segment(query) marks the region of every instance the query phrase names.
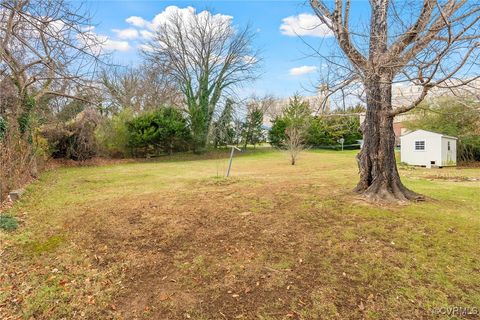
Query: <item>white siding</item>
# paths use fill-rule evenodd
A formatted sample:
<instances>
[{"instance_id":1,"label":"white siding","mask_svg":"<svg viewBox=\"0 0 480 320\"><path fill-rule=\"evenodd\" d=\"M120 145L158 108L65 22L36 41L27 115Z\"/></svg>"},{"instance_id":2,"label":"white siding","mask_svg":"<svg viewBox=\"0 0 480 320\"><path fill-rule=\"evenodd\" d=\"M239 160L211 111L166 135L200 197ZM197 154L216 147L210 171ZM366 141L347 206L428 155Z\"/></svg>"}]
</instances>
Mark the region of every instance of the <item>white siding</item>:
<instances>
[{"instance_id":1,"label":"white siding","mask_svg":"<svg viewBox=\"0 0 480 320\"><path fill-rule=\"evenodd\" d=\"M427 166L441 166L456 165L456 139L436 133L423 130L418 130L401 136L401 161L410 165ZM415 141L425 141L425 150L415 150ZM450 152L448 149L448 144L450 141Z\"/></svg>"},{"instance_id":2,"label":"white siding","mask_svg":"<svg viewBox=\"0 0 480 320\"><path fill-rule=\"evenodd\" d=\"M432 161L436 162L432 165L441 166L441 152L442 144L441 146L442 136L438 134L422 130L418 130L401 137L401 161L411 165L415 165L428 166ZM425 141L425 150L421 151L415 149L415 141Z\"/></svg>"},{"instance_id":3,"label":"white siding","mask_svg":"<svg viewBox=\"0 0 480 320\"><path fill-rule=\"evenodd\" d=\"M442 136L442 166L455 166L456 164L456 139L449 138L444 136L443 138ZM450 150L448 150L448 143L450 143Z\"/></svg>"}]
</instances>

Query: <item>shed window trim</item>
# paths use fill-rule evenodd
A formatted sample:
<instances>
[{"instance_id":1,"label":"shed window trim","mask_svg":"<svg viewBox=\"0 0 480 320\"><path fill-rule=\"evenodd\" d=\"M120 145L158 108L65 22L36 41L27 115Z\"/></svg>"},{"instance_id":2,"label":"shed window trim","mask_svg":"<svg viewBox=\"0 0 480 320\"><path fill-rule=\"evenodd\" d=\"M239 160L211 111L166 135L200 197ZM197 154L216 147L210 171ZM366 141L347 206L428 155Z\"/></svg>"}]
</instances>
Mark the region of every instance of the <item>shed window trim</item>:
<instances>
[{"instance_id":1,"label":"shed window trim","mask_svg":"<svg viewBox=\"0 0 480 320\"><path fill-rule=\"evenodd\" d=\"M424 152L426 149L426 144L425 140L415 140L414 143L414 150L420 152Z\"/></svg>"}]
</instances>

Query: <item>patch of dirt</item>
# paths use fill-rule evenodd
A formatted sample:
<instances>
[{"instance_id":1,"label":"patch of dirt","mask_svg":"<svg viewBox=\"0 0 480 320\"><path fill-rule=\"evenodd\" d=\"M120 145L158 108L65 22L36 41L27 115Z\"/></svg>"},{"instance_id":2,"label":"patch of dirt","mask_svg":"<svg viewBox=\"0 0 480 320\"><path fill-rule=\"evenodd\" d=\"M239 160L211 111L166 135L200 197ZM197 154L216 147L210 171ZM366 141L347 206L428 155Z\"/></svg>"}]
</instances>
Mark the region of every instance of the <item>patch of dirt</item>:
<instances>
[{"instance_id":1,"label":"patch of dirt","mask_svg":"<svg viewBox=\"0 0 480 320\"><path fill-rule=\"evenodd\" d=\"M476 181L480 181L480 179L463 176L455 176L435 175L428 175L423 178L430 180L440 180L454 182L459 182L472 181L472 182Z\"/></svg>"},{"instance_id":2,"label":"patch of dirt","mask_svg":"<svg viewBox=\"0 0 480 320\"><path fill-rule=\"evenodd\" d=\"M138 159L116 159L110 158L97 157L83 161L77 161L69 159L51 159L47 162L46 166L46 170L50 170L55 169L62 167L66 167L99 166L103 166L121 164L138 162Z\"/></svg>"},{"instance_id":3,"label":"patch of dirt","mask_svg":"<svg viewBox=\"0 0 480 320\"><path fill-rule=\"evenodd\" d=\"M328 190L313 189L310 185L286 182L254 185L246 189L243 180L227 184L197 184L194 190L187 191L171 190L166 193L118 200L118 209L95 204L96 210L87 210L81 220L69 222L71 232L80 236L78 240L94 256L95 268L106 270L118 264L124 265L121 285L113 301L116 316L122 319L251 319L262 317L269 319L318 319L325 315L330 319L355 319L363 312L380 310L386 295L376 292L360 280L355 269L356 259L350 253L381 255L386 260L393 259L390 243L368 242L358 240L334 242L330 240L321 241L322 233L333 230L341 233L346 224L362 224L363 218L353 215L343 216L339 197L330 201L328 206L318 206L320 197L327 197Z\"/></svg>"}]
</instances>

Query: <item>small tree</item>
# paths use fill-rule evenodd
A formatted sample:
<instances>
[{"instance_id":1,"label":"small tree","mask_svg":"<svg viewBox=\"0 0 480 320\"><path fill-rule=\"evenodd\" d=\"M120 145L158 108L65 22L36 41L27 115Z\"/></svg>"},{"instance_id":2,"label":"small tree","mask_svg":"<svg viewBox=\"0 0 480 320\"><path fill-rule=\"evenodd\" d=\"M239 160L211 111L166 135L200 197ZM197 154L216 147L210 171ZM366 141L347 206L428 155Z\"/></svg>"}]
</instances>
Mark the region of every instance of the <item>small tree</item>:
<instances>
[{"instance_id":1,"label":"small tree","mask_svg":"<svg viewBox=\"0 0 480 320\"><path fill-rule=\"evenodd\" d=\"M102 153L109 155L111 157L126 157L131 156L131 149L129 146L129 133L127 123L132 121L134 118L134 114L133 110L129 108L126 108L109 118L105 118L104 120L95 132L96 138L101 148Z\"/></svg>"},{"instance_id":2,"label":"small tree","mask_svg":"<svg viewBox=\"0 0 480 320\"><path fill-rule=\"evenodd\" d=\"M298 155L301 151L305 149L305 137L309 126L311 115L311 111L307 102L303 102L297 95L291 99L287 108L282 112L286 123L285 136L286 137L285 144L291 158L291 164L295 166Z\"/></svg>"}]
</instances>

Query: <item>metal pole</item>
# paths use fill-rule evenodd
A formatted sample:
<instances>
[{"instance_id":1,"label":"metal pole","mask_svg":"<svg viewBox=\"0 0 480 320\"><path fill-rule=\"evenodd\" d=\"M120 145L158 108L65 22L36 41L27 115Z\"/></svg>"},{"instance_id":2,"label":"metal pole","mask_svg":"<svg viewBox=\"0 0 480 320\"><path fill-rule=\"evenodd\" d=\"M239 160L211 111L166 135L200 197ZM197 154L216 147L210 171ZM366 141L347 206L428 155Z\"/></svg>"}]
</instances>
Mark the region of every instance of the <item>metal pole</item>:
<instances>
[{"instance_id":1,"label":"metal pole","mask_svg":"<svg viewBox=\"0 0 480 320\"><path fill-rule=\"evenodd\" d=\"M229 163L226 174L226 177L229 177L230 172L233 158L235 148L233 146L231 149L230 160L229 158Z\"/></svg>"}]
</instances>

